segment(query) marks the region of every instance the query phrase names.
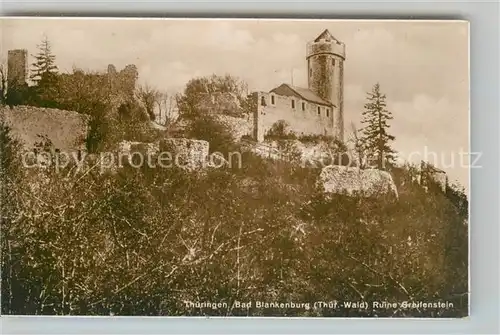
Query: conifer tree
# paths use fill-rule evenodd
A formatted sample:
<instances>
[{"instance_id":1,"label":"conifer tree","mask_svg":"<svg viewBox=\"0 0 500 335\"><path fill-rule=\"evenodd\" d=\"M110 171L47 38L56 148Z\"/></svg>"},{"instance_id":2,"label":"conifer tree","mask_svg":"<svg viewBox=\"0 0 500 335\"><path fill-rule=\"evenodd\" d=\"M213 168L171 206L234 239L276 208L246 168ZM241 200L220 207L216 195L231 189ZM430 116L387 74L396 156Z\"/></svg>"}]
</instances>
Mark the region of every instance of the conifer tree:
<instances>
[{"instance_id":1,"label":"conifer tree","mask_svg":"<svg viewBox=\"0 0 500 335\"><path fill-rule=\"evenodd\" d=\"M45 36L41 44L37 45L39 52L35 55L31 55L36 59L32 64L30 79L38 84L44 79L49 79L46 77L50 77L50 75L56 74L58 70L57 66L55 64L55 55L52 53L50 41Z\"/></svg>"},{"instance_id":2,"label":"conifer tree","mask_svg":"<svg viewBox=\"0 0 500 335\"><path fill-rule=\"evenodd\" d=\"M388 133L390 126L388 122L393 119L392 113L386 109L386 95L380 92L380 86L377 82L373 87L371 92L367 93L367 102L364 106L364 110L362 114L363 118L362 123L364 126L361 139L366 153L370 159L375 162L377 168L383 169L394 163L395 157L395 152L391 147L390 142L396 138Z\"/></svg>"},{"instance_id":3,"label":"conifer tree","mask_svg":"<svg viewBox=\"0 0 500 335\"><path fill-rule=\"evenodd\" d=\"M54 62L56 58L51 49L51 45L46 36L38 46L38 53L35 55L31 55L36 59L32 64L30 79L36 84L35 89L36 96L33 102L44 107L57 107L57 101L58 79L57 75L58 69Z\"/></svg>"}]
</instances>

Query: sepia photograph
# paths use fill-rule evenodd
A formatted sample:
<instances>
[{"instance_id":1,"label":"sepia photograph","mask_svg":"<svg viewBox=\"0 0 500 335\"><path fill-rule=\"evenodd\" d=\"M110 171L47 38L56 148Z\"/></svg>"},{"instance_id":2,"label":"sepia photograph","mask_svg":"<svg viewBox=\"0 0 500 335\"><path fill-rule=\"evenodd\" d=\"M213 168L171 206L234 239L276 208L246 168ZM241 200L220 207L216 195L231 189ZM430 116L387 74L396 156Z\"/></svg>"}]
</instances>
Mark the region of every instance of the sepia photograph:
<instances>
[{"instance_id":1,"label":"sepia photograph","mask_svg":"<svg viewBox=\"0 0 500 335\"><path fill-rule=\"evenodd\" d=\"M1 315L100 316L358 318L463 318L469 316L469 177L471 168L480 168L480 154L470 152L469 22L454 20L171 19L90 18L0 18L0 167Z\"/></svg>"}]
</instances>

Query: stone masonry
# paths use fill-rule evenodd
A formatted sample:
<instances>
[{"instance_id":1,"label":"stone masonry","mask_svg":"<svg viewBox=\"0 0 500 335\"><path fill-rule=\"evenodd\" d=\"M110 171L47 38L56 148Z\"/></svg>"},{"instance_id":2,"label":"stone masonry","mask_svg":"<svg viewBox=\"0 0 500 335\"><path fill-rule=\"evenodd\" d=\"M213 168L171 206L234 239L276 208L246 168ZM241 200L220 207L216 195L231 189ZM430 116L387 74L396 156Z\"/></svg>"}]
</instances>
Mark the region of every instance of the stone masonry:
<instances>
[{"instance_id":1,"label":"stone masonry","mask_svg":"<svg viewBox=\"0 0 500 335\"><path fill-rule=\"evenodd\" d=\"M0 108L0 118L10 127L13 134L23 145L26 150L33 150L41 142L45 142L55 150L64 151L68 153L76 151L84 151L87 139L89 116L75 112L48 108L42 108L30 106L17 106L11 107L5 106Z\"/></svg>"},{"instance_id":2,"label":"stone masonry","mask_svg":"<svg viewBox=\"0 0 500 335\"><path fill-rule=\"evenodd\" d=\"M282 119L287 121L290 125L291 130L300 135L323 135L332 136L343 142L344 126L343 96L344 88L344 75L345 45L333 37L329 31L325 30L314 40L307 44L306 58L308 71L308 88L295 87L288 84L283 84L273 89L269 92L255 92L251 95L254 100L254 125L253 138L257 141L262 142L267 132L275 122Z\"/></svg>"}]
</instances>

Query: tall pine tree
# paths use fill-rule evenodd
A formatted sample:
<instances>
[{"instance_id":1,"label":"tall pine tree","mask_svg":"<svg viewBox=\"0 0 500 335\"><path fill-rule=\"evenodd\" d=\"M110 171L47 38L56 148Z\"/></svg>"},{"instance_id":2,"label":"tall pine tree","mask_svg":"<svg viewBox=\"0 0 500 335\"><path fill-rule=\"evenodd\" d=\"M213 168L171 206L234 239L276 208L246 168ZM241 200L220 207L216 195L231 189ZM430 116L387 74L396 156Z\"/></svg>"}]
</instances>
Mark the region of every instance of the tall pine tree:
<instances>
[{"instance_id":1,"label":"tall pine tree","mask_svg":"<svg viewBox=\"0 0 500 335\"><path fill-rule=\"evenodd\" d=\"M47 37L44 37L41 44L38 45L38 53L35 55L31 55L36 59L32 64L30 79L37 84L42 80L48 75L57 73L58 69L55 63L55 56L51 50L51 45Z\"/></svg>"},{"instance_id":2,"label":"tall pine tree","mask_svg":"<svg viewBox=\"0 0 500 335\"><path fill-rule=\"evenodd\" d=\"M32 55L36 60L32 63L30 79L36 84L37 103L47 107L56 107L57 105L54 100L57 93L57 77L58 69L55 63L56 58L51 49L51 44L46 36L38 46L38 52L36 55Z\"/></svg>"},{"instance_id":3,"label":"tall pine tree","mask_svg":"<svg viewBox=\"0 0 500 335\"><path fill-rule=\"evenodd\" d=\"M362 143L365 151L370 160L375 163L378 169L386 169L394 163L395 157L395 152L391 147L390 142L396 138L388 133L390 126L388 122L393 119L392 113L386 109L386 96L380 92L380 86L377 82L373 87L371 92L367 93L367 102L364 106L362 125L363 123L365 128L362 128Z\"/></svg>"}]
</instances>

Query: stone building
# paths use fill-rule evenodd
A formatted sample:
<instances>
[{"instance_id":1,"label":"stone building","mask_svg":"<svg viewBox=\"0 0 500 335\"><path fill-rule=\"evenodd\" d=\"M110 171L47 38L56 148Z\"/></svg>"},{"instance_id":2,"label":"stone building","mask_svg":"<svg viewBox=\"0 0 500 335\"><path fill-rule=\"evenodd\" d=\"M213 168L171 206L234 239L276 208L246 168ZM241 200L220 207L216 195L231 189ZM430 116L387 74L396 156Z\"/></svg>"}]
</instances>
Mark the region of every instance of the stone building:
<instances>
[{"instance_id":1,"label":"stone building","mask_svg":"<svg viewBox=\"0 0 500 335\"><path fill-rule=\"evenodd\" d=\"M99 85L102 94L107 94L118 103L134 98L135 90L137 85L138 75L138 71L136 66L132 64L127 65L124 69L117 71L115 65L109 64L106 73L94 73L86 74L81 71L77 70L72 73L63 73L59 74L59 79L61 86L69 90L74 78L78 76L86 76L85 80L75 80L78 82L84 82L88 85ZM8 58L7 81L9 90L18 90L28 85L28 51L25 49L8 50Z\"/></svg>"},{"instance_id":2,"label":"stone building","mask_svg":"<svg viewBox=\"0 0 500 335\"><path fill-rule=\"evenodd\" d=\"M26 84L28 75L28 55L26 49L16 49L14 50L8 50L7 80L9 88L24 86Z\"/></svg>"},{"instance_id":3,"label":"stone building","mask_svg":"<svg viewBox=\"0 0 500 335\"><path fill-rule=\"evenodd\" d=\"M18 104L22 102L27 93L28 87L28 55L27 50L23 49L8 50L7 69L7 78L6 82L2 83L1 91L3 99L5 97L8 104Z\"/></svg>"},{"instance_id":4,"label":"stone building","mask_svg":"<svg viewBox=\"0 0 500 335\"><path fill-rule=\"evenodd\" d=\"M106 75L109 81L110 89L112 94L124 95L130 97L134 96L134 93L137 85L138 75L138 71L136 66L132 64L125 66L125 68L118 72L113 64L109 64Z\"/></svg>"},{"instance_id":5,"label":"stone building","mask_svg":"<svg viewBox=\"0 0 500 335\"><path fill-rule=\"evenodd\" d=\"M343 141L344 124L343 117L343 70L345 58L345 45L333 37L329 31L325 30L315 39L307 44L306 58L308 71L308 88L296 87L285 83L267 92L254 92L252 96L255 101L253 136L257 141L262 142L265 135L274 123L280 120L286 120L294 132L299 135L324 135L336 137L339 141Z\"/></svg>"}]
</instances>

